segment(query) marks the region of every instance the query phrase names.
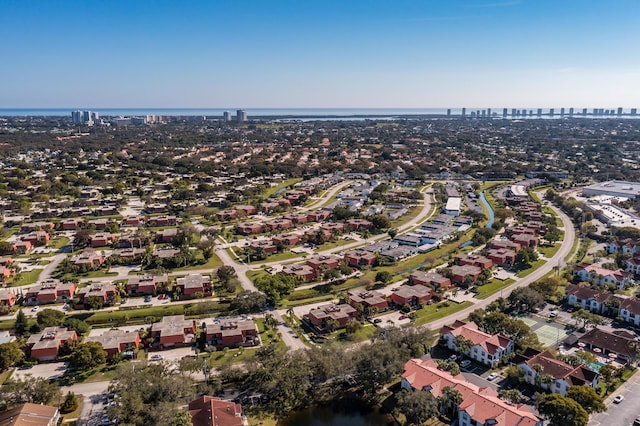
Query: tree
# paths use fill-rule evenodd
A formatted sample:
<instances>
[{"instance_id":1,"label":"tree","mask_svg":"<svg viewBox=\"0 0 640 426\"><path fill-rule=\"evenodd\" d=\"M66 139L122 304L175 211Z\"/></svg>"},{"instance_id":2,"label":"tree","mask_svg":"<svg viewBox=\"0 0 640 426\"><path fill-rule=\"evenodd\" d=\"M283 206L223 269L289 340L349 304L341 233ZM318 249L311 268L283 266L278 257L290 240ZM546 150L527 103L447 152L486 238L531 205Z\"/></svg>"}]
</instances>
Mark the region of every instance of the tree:
<instances>
[{"instance_id":1,"label":"tree","mask_svg":"<svg viewBox=\"0 0 640 426\"><path fill-rule=\"evenodd\" d=\"M386 216L381 214L374 214L376 215L372 215L369 219L373 224L374 228L379 230L388 229L391 227L391 223L390 219Z\"/></svg>"},{"instance_id":2,"label":"tree","mask_svg":"<svg viewBox=\"0 0 640 426\"><path fill-rule=\"evenodd\" d=\"M16 316L16 320L14 326L14 327L16 334L20 336L25 334L28 328L28 321L22 309L20 309L17 314Z\"/></svg>"},{"instance_id":3,"label":"tree","mask_svg":"<svg viewBox=\"0 0 640 426\"><path fill-rule=\"evenodd\" d=\"M515 261L516 264L525 265L531 265L529 264L538 260L538 254L533 248L529 247L524 247L516 254Z\"/></svg>"},{"instance_id":4,"label":"tree","mask_svg":"<svg viewBox=\"0 0 640 426\"><path fill-rule=\"evenodd\" d=\"M385 284L390 280L392 276L390 272L386 271L380 271L376 273L375 280L376 282L380 282Z\"/></svg>"},{"instance_id":5,"label":"tree","mask_svg":"<svg viewBox=\"0 0 640 426\"><path fill-rule=\"evenodd\" d=\"M84 304L86 309L93 310L101 309L104 305L104 301L102 297L96 296L89 296L84 299Z\"/></svg>"},{"instance_id":6,"label":"tree","mask_svg":"<svg viewBox=\"0 0 640 426\"><path fill-rule=\"evenodd\" d=\"M449 373L453 376L460 374L460 369L459 365L455 362L454 361L436 360L439 369L445 371Z\"/></svg>"},{"instance_id":7,"label":"tree","mask_svg":"<svg viewBox=\"0 0 640 426\"><path fill-rule=\"evenodd\" d=\"M86 342L77 344L70 356L69 360L69 364L72 368L81 369L90 369L105 363L106 361L107 354L100 343L96 342Z\"/></svg>"},{"instance_id":8,"label":"tree","mask_svg":"<svg viewBox=\"0 0 640 426\"><path fill-rule=\"evenodd\" d=\"M65 414L70 413L76 410L77 409L79 404L76 396L73 392L69 391L60 407L60 409L61 413Z\"/></svg>"},{"instance_id":9,"label":"tree","mask_svg":"<svg viewBox=\"0 0 640 426\"><path fill-rule=\"evenodd\" d=\"M463 401L463 397L460 391L452 388L446 385L442 390L442 394L440 398L439 397L441 410L445 413L452 419L454 418L458 408L459 404ZM448 415L450 411L451 415Z\"/></svg>"},{"instance_id":10,"label":"tree","mask_svg":"<svg viewBox=\"0 0 640 426\"><path fill-rule=\"evenodd\" d=\"M570 398L565 397L559 394L547 394L539 397L537 401L537 407L540 414L548 419L554 424L566 426L586 426L589 419L589 414L577 402Z\"/></svg>"},{"instance_id":11,"label":"tree","mask_svg":"<svg viewBox=\"0 0 640 426\"><path fill-rule=\"evenodd\" d=\"M509 303L518 311L532 311L539 307L543 306L545 303L543 296L536 291L528 287L515 288L508 298Z\"/></svg>"},{"instance_id":12,"label":"tree","mask_svg":"<svg viewBox=\"0 0 640 426\"><path fill-rule=\"evenodd\" d=\"M286 276L280 272L274 275L268 275L259 277L254 281L257 288L265 293L270 301L275 304L280 300L282 296L288 294L295 289L297 282L296 278L292 276Z\"/></svg>"},{"instance_id":13,"label":"tree","mask_svg":"<svg viewBox=\"0 0 640 426\"><path fill-rule=\"evenodd\" d=\"M393 229L389 229L388 232L387 232L390 238L393 239L397 236L398 232L399 231L395 228L391 228Z\"/></svg>"},{"instance_id":14,"label":"tree","mask_svg":"<svg viewBox=\"0 0 640 426\"><path fill-rule=\"evenodd\" d=\"M193 425L192 421L191 416L188 411L184 410L182 410L177 412L175 416L171 421L168 426L191 426Z\"/></svg>"},{"instance_id":15,"label":"tree","mask_svg":"<svg viewBox=\"0 0 640 426\"><path fill-rule=\"evenodd\" d=\"M231 308L236 310L240 313L252 313L259 312L261 308L265 305L267 299L265 295L259 292L247 291L243 291L231 300Z\"/></svg>"},{"instance_id":16,"label":"tree","mask_svg":"<svg viewBox=\"0 0 640 426\"><path fill-rule=\"evenodd\" d=\"M606 408L602 397L598 395L593 387L581 385L582 386L571 386L565 396L574 400L590 414L596 412L603 412Z\"/></svg>"},{"instance_id":17,"label":"tree","mask_svg":"<svg viewBox=\"0 0 640 426\"><path fill-rule=\"evenodd\" d=\"M461 335L455 337L455 345L459 353L464 354L466 354L470 352L472 347L474 346L474 343L469 339Z\"/></svg>"},{"instance_id":18,"label":"tree","mask_svg":"<svg viewBox=\"0 0 640 426\"><path fill-rule=\"evenodd\" d=\"M402 412L409 423L418 425L433 417L437 416L438 413L437 400L430 392L419 390L414 391L410 390L404 390L396 394L397 403L394 409L396 417Z\"/></svg>"},{"instance_id":19,"label":"tree","mask_svg":"<svg viewBox=\"0 0 640 426\"><path fill-rule=\"evenodd\" d=\"M25 357L25 353L21 349L18 343L14 341L2 344L0 344L0 371L4 371L22 361Z\"/></svg>"},{"instance_id":20,"label":"tree","mask_svg":"<svg viewBox=\"0 0 640 426\"><path fill-rule=\"evenodd\" d=\"M518 404L522 401L523 397L523 394L517 389L504 389L499 392L499 397L513 404Z\"/></svg>"},{"instance_id":21,"label":"tree","mask_svg":"<svg viewBox=\"0 0 640 426\"><path fill-rule=\"evenodd\" d=\"M63 325L69 329L75 331L79 335L86 335L90 331L91 327L88 323L79 319L69 317L64 320Z\"/></svg>"},{"instance_id":22,"label":"tree","mask_svg":"<svg viewBox=\"0 0 640 426\"><path fill-rule=\"evenodd\" d=\"M227 282L233 278L237 278L237 273L233 266L225 265L219 267L216 273L220 281L224 283Z\"/></svg>"},{"instance_id":23,"label":"tree","mask_svg":"<svg viewBox=\"0 0 640 426\"><path fill-rule=\"evenodd\" d=\"M37 313L37 321L38 325L42 328L46 327L61 326L66 316L64 312L58 310L50 309L43 309Z\"/></svg>"},{"instance_id":24,"label":"tree","mask_svg":"<svg viewBox=\"0 0 640 426\"><path fill-rule=\"evenodd\" d=\"M58 385L46 379L39 377L35 377L28 373L21 379L12 378L8 383L5 383L1 397L5 400L4 403L8 405L16 405L28 402L36 404L59 405L61 398L61 393Z\"/></svg>"}]
</instances>

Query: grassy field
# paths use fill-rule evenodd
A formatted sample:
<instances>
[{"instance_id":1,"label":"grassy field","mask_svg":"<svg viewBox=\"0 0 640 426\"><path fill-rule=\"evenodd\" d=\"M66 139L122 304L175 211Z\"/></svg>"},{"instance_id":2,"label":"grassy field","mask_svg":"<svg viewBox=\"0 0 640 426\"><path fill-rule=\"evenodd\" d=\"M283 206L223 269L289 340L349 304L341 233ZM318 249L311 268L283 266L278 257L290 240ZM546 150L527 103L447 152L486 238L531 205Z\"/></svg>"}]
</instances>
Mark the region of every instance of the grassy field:
<instances>
[{"instance_id":1,"label":"grassy field","mask_svg":"<svg viewBox=\"0 0 640 426\"><path fill-rule=\"evenodd\" d=\"M484 299L497 292L504 288L508 287L510 285L516 281L512 279L503 280L505 281L499 280L494 278L484 285L478 287L478 292L475 297L478 299Z\"/></svg>"},{"instance_id":2,"label":"grassy field","mask_svg":"<svg viewBox=\"0 0 640 426\"><path fill-rule=\"evenodd\" d=\"M12 279L9 286L22 286L32 284L38 280L39 276L43 269L41 268L37 268L26 272L22 272Z\"/></svg>"},{"instance_id":3,"label":"grassy field","mask_svg":"<svg viewBox=\"0 0 640 426\"><path fill-rule=\"evenodd\" d=\"M185 267L172 269L172 271L185 271L205 269L214 269L219 267L223 265L223 263L219 257L214 253L213 253L211 258L205 263L201 264L199 263ZM204 260L201 250L196 255L196 260Z\"/></svg>"},{"instance_id":4,"label":"grassy field","mask_svg":"<svg viewBox=\"0 0 640 426\"><path fill-rule=\"evenodd\" d=\"M552 246L539 246L537 250L544 256L547 258L550 258L554 256L556 252L560 249L561 244L555 244Z\"/></svg>"},{"instance_id":5,"label":"grassy field","mask_svg":"<svg viewBox=\"0 0 640 426\"><path fill-rule=\"evenodd\" d=\"M70 239L66 237L61 236L55 238L49 242L49 248L55 249L58 250L66 246L70 241Z\"/></svg>"},{"instance_id":6,"label":"grassy field","mask_svg":"<svg viewBox=\"0 0 640 426\"><path fill-rule=\"evenodd\" d=\"M436 304L428 305L416 311L417 317L414 323L416 326L425 324L452 314L473 305L474 304L468 301L458 304L454 302L445 301Z\"/></svg>"},{"instance_id":7,"label":"grassy field","mask_svg":"<svg viewBox=\"0 0 640 426\"><path fill-rule=\"evenodd\" d=\"M522 278L527 276L546 263L546 260L538 260L532 263L531 263L529 268L522 270L516 274L519 278Z\"/></svg>"}]
</instances>

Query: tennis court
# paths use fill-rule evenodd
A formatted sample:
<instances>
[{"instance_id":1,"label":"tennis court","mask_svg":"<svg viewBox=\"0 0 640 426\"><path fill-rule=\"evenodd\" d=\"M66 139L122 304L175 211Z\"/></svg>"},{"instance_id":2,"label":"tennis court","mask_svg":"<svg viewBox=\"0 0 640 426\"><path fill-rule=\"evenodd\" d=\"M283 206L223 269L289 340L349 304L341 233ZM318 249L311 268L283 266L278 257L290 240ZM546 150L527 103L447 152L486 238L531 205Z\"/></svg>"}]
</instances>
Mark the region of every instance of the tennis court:
<instances>
[{"instance_id":1,"label":"tennis court","mask_svg":"<svg viewBox=\"0 0 640 426\"><path fill-rule=\"evenodd\" d=\"M570 334L564 329L559 328L548 325L544 325L534 331L538 337L539 341L545 346L550 346L555 345L558 341L563 339Z\"/></svg>"},{"instance_id":2,"label":"tennis court","mask_svg":"<svg viewBox=\"0 0 640 426\"><path fill-rule=\"evenodd\" d=\"M527 326L532 327L538 324L538 321L528 317L521 317L517 318L524 322Z\"/></svg>"}]
</instances>

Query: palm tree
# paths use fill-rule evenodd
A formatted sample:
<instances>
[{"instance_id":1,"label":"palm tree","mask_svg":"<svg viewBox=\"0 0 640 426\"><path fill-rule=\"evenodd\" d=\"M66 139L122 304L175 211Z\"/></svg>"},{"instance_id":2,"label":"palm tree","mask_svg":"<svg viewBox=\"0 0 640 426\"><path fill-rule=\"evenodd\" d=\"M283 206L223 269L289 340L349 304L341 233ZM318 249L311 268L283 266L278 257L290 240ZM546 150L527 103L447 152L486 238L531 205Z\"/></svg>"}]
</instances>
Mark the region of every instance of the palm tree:
<instances>
[{"instance_id":1,"label":"palm tree","mask_svg":"<svg viewBox=\"0 0 640 426\"><path fill-rule=\"evenodd\" d=\"M459 404L463 401L463 397L461 392L448 386L447 386L442 389L442 395L439 400L441 407L441 411L445 411L445 414L449 416L449 410L451 414L449 418L453 419L457 411Z\"/></svg>"}]
</instances>

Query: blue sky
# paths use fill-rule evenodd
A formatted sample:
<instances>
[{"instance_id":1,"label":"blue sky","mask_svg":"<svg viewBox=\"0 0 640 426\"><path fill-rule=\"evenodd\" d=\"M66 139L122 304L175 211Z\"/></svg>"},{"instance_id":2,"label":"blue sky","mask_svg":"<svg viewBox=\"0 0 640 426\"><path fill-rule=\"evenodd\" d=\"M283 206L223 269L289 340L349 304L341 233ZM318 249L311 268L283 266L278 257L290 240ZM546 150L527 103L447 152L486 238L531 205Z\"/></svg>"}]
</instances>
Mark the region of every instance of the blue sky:
<instances>
[{"instance_id":1,"label":"blue sky","mask_svg":"<svg viewBox=\"0 0 640 426\"><path fill-rule=\"evenodd\" d=\"M112 0L106 1L0 0L0 38L2 45L0 108L39 107L382 107L604 107L640 107L640 0L220 0L200 1L178 0Z\"/></svg>"}]
</instances>

